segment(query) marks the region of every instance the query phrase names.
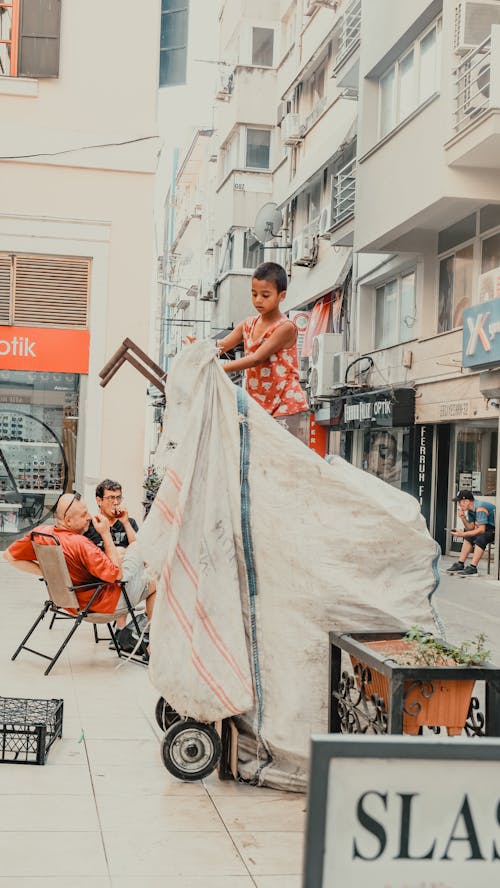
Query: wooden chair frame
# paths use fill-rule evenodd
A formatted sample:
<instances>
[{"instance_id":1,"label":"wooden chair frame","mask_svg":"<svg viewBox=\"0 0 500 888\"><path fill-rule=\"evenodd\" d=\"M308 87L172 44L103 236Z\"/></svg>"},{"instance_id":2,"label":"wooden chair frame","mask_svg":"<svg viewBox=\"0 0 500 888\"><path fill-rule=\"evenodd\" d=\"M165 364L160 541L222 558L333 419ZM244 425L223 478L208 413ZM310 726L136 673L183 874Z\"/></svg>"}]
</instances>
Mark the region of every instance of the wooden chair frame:
<instances>
[{"instance_id":1,"label":"wooden chair frame","mask_svg":"<svg viewBox=\"0 0 500 888\"><path fill-rule=\"evenodd\" d=\"M45 602L39 615L12 656L12 660L16 659L21 650L26 650L51 661L43 674L48 675L82 622L92 623L94 627L94 638L98 641L96 624L107 624L111 639L118 656L131 658L120 650L112 624L118 616L129 615L140 638L140 631L134 610L127 595L125 582L119 582L127 607L119 609L112 614L104 614L91 611L90 608L103 588L110 583L95 581L84 584L74 585L70 578L62 547L57 536L39 531L33 531L30 536L35 553L49 597ZM72 627L53 657L26 645L29 639L39 624L49 612L53 614L51 627L55 618L62 617L73 621ZM76 593L86 589L95 589L85 607L80 608ZM145 663L147 661L137 656L131 656L135 662ZM46 542L36 542L36 538L44 538ZM76 610L76 614L68 613L68 608Z\"/></svg>"}]
</instances>

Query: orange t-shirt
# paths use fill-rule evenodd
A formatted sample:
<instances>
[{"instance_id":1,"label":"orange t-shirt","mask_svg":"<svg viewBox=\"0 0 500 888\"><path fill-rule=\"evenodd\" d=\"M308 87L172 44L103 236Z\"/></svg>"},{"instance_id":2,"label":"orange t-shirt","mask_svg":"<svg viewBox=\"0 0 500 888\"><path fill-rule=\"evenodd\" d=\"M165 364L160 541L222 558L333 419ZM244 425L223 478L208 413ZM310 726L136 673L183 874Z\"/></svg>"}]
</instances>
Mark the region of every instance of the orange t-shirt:
<instances>
[{"instance_id":1,"label":"orange t-shirt","mask_svg":"<svg viewBox=\"0 0 500 888\"><path fill-rule=\"evenodd\" d=\"M59 539L72 582L76 585L97 581L109 583L101 591L94 601L90 609L93 612L110 614L114 613L122 588L115 582L122 571L96 545L84 536L63 528L49 525L36 527L33 532L52 534ZM29 532L25 536L11 544L7 551L15 560L36 562L36 558ZM79 603L82 609L88 602L95 591L95 587L75 592ZM38 541L44 543L43 536Z\"/></svg>"},{"instance_id":2,"label":"orange t-shirt","mask_svg":"<svg viewBox=\"0 0 500 888\"><path fill-rule=\"evenodd\" d=\"M291 347L279 350L260 365L246 370L246 387L249 394L270 414L276 418L309 410L308 402L299 381L297 350L295 342ZM289 323L288 319L283 317L269 327L261 337L254 338L254 329L259 316L246 318L243 325L243 332L245 355L252 354L283 323Z\"/></svg>"}]
</instances>

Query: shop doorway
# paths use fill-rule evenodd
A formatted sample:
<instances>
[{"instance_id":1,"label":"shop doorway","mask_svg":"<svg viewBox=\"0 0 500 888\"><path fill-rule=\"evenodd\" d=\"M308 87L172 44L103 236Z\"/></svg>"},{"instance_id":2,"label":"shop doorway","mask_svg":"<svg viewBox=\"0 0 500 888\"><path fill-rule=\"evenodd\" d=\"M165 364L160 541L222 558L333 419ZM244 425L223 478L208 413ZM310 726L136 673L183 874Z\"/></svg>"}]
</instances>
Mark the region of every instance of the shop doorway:
<instances>
[{"instance_id":1,"label":"shop doorway","mask_svg":"<svg viewBox=\"0 0 500 888\"><path fill-rule=\"evenodd\" d=\"M451 497L460 489L471 490L475 495L496 505L497 469L498 423L494 420L485 420L472 423L456 423L453 428L450 468L450 487L454 491L450 496L448 516L449 520L448 527L459 527L456 504L451 502ZM461 541L448 534L450 552L460 552Z\"/></svg>"}]
</instances>

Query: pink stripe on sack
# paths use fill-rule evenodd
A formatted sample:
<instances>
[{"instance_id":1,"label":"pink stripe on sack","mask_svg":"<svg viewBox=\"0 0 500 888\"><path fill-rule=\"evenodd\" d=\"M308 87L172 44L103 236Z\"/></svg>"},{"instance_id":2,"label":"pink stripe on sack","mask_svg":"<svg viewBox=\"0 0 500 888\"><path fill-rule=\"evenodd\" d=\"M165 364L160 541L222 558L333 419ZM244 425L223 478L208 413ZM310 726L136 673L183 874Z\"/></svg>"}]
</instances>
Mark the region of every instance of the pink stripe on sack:
<instances>
[{"instance_id":1,"label":"pink stripe on sack","mask_svg":"<svg viewBox=\"0 0 500 888\"><path fill-rule=\"evenodd\" d=\"M157 507L162 514L170 524L173 524L174 518L174 514L168 506L165 501L156 496L155 500L153 501L153 505Z\"/></svg>"},{"instance_id":2,"label":"pink stripe on sack","mask_svg":"<svg viewBox=\"0 0 500 888\"><path fill-rule=\"evenodd\" d=\"M169 569L165 567L164 572L163 571L166 584L167 597L178 620L189 640L192 642L193 629L192 624L182 608L172 589Z\"/></svg>"},{"instance_id":3,"label":"pink stripe on sack","mask_svg":"<svg viewBox=\"0 0 500 888\"><path fill-rule=\"evenodd\" d=\"M232 714L237 714L241 711L228 697L225 691L216 681L204 664L197 653L192 648L192 662L200 675L213 692L225 706L229 709Z\"/></svg>"},{"instance_id":4,"label":"pink stripe on sack","mask_svg":"<svg viewBox=\"0 0 500 888\"><path fill-rule=\"evenodd\" d=\"M223 640L219 635L208 615L200 600L197 597L196 604L196 611L201 619L207 633L223 657L233 670L244 686L253 694L253 687L246 677L234 656L228 648Z\"/></svg>"},{"instance_id":5,"label":"pink stripe on sack","mask_svg":"<svg viewBox=\"0 0 500 888\"><path fill-rule=\"evenodd\" d=\"M165 473L170 479L176 488L180 490L182 486L182 482L178 474L171 468L167 468L166 473Z\"/></svg>"},{"instance_id":6,"label":"pink stripe on sack","mask_svg":"<svg viewBox=\"0 0 500 888\"><path fill-rule=\"evenodd\" d=\"M253 692L253 687L249 684L236 659L218 633L210 619L199 598L196 598L196 610L202 621L203 626L209 637L219 651L222 656L231 667L244 686ZM182 548L178 544L176 548L176 553L179 561L193 585L196 591L198 591L198 576Z\"/></svg>"},{"instance_id":7,"label":"pink stripe on sack","mask_svg":"<svg viewBox=\"0 0 500 888\"><path fill-rule=\"evenodd\" d=\"M189 640L191 644L191 657L193 665L198 673L222 704L235 715L241 711L227 696L224 690L216 681L202 661L198 653L194 650L193 643L193 638L192 625L188 619L173 591L170 580L170 573L168 569L164 569L164 575L166 584L167 598L180 625Z\"/></svg>"},{"instance_id":8,"label":"pink stripe on sack","mask_svg":"<svg viewBox=\"0 0 500 888\"><path fill-rule=\"evenodd\" d=\"M179 544L177 544L176 549L176 553L179 560L186 573L192 582L196 591L198 588L198 576L194 568L188 558L186 554Z\"/></svg>"},{"instance_id":9,"label":"pink stripe on sack","mask_svg":"<svg viewBox=\"0 0 500 888\"><path fill-rule=\"evenodd\" d=\"M171 525L175 523L180 527L182 526L182 513L179 509L179 507L177 507L175 512L172 511L165 501L157 497L156 497L153 504L157 506L157 507L161 513Z\"/></svg>"}]
</instances>

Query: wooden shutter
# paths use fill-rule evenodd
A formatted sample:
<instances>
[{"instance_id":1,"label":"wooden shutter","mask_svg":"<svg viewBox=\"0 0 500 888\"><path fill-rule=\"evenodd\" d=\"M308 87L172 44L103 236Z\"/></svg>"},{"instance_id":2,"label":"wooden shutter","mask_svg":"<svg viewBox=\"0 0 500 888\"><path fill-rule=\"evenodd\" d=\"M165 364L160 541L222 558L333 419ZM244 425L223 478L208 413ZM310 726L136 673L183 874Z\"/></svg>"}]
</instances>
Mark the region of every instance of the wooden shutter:
<instances>
[{"instance_id":1,"label":"wooden shutter","mask_svg":"<svg viewBox=\"0 0 500 888\"><path fill-rule=\"evenodd\" d=\"M0 324L4 325L10 323L10 304L11 282L11 277L12 259L10 255L0 254Z\"/></svg>"},{"instance_id":2,"label":"wooden shutter","mask_svg":"<svg viewBox=\"0 0 500 888\"><path fill-rule=\"evenodd\" d=\"M50 256L19 255L15 257L14 276L13 323L17 325L83 328L87 328L90 266L89 258Z\"/></svg>"},{"instance_id":3,"label":"wooden shutter","mask_svg":"<svg viewBox=\"0 0 500 888\"><path fill-rule=\"evenodd\" d=\"M42 78L57 77L59 72L60 27L61 7L61 0L21 0L19 47L18 76Z\"/></svg>"}]
</instances>

